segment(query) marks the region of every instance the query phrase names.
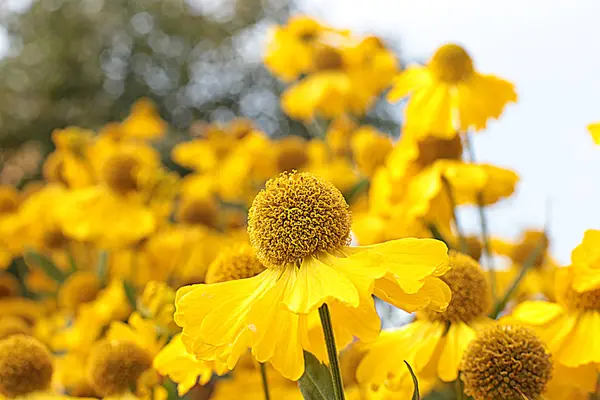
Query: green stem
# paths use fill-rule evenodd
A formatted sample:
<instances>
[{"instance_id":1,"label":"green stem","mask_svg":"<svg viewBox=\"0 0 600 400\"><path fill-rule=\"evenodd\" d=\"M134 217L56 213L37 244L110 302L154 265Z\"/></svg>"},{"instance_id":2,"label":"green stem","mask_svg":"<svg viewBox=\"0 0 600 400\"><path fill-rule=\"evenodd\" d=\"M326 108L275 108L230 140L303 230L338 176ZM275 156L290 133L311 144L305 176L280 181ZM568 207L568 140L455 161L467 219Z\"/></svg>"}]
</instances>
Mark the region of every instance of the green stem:
<instances>
[{"instance_id":1,"label":"green stem","mask_svg":"<svg viewBox=\"0 0 600 400\"><path fill-rule=\"evenodd\" d=\"M454 384L455 390L455 394L456 400L463 400L463 389L461 380L459 378L455 380L455 386Z\"/></svg>"},{"instance_id":2,"label":"green stem","mask_svg":"<svg viewBox=\"0 0 600 400\"><path fill-rule=\"evenodd\" d=\"M260 363L260 370L264 395L265 400L270 400L270 397L268 383L266 367L264 363Z\"/></svg>"},{"instance_id":3,"label":"green stem","mask_svg":"<svg viewBox=\"0 0 600 400\"><path fill-rule=\"evenodd\" d=\"M345 400L342 379L334 336L330 313L327 304L323 304L319 309L319 315L325 338L326 345L330 364L330 368L333 379L333 385L335 400Z\"/></svg>"},{"instance_id":4,"label":"green stem","mask_svg":"<svg viewBox=\"0 0 600 400\"><path fill-rule=\"evenodd\" d=\"M490 315L491 318L495 319L504 309L512 296L527 273L534 265L536 260L541 252L544 251L545 243L543 237L539 242L535 248L528 256L519 273L511 283L500 301L496 305L493 311Z\"/></svg>"},{"instance_id":5,"label":"green stem","mask_svg":"<svg viewBox=\"0 0 600 400\"><path fill-rule=\"evenodd\" d=\"M496 278L493 254L491 250L489 235L489 226L485 212L482 192L477 193L477 205L481 228L481 233L484 251L486 255L488 270L493 301L495 302L497 297L496 291ZM475 152L471 142L469 133L467 131L464 136L464 143L471 163L476 163Z\"/></svg>"},{"instance_id":6,"label":"green stem","mask_svg":"<svg viewBox=\"0 0 600 400\"><path fill-rule=\"evenodd\" d=\"M468 248L459 219L457 218L456 209L457 207L453 189L449 181L444 177L442 177L442 181L445 187L450 203L452 210L452 215L454 222L457 235L459 240L459 244L461 252L467 254Z\"/></svg>"}]
</instances>

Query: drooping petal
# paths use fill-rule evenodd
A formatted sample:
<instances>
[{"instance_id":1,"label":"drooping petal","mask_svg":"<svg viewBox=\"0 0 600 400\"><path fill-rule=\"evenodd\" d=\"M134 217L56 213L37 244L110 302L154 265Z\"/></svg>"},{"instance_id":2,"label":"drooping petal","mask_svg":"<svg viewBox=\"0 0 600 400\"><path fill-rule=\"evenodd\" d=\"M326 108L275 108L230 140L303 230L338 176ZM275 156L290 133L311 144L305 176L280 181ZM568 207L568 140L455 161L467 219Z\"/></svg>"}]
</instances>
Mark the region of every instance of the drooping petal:
<instances>
[{"instance_id":1,"label":"drooping petal","mask_svg":"<svg viewBox=\"0 0 600 400\"><path fill-rule=\"evenodd\" d=\"M470 342L476 335L475 329L464 323L451 323L445 338L445 344L441 353L438 366L438 374L441 379L446 382L457 380L459 368L463 353Z\"/></svg>"},{"instance_id":2,"label":"drooping petal","mask_svg":"<svg viewBox=\"0 0 600 400\"><path fill-rule=\"evenodd\" d=\"M397 101L409 95L414 91L419 89L430 82L430 78L426 69L422 67L417 67L413 66L408 68L395 78L393 86L388 95L388 100L393 101Z\"/></svg>"},{"instance_id":3,"label":"drooping petal","mask_svg":"<svg viewBox=\"0 0 600 400\"><path fill-rule=\"evenodd\" d=\"M349 278L344 274L324 263L312 256L303 260L291 289L286 295L284 303L292 312L296 313L307 314L321 306L322 304L330 302L335 299L341 302L347 306L355 308L359 305L359 295L357 289Z\"/></svg>"},{"instance_id":4,"label":"drooping petal","mask_svg":"<svg viewBox=\"0 0 600 400\"><path fill-rule=\"evenodd\" d=\"M379 279L375 282L374 293L376 296L389 303L408 312L414 312L422 308L427 307L440 312L445 311L451 299L451 291L447 284L438 278L432 277L424 279L422 287L415 293L409 294L403 291L400 286L398 280L390 276L386 276L385 278Z\"/></svg>"},{"instance_id":5,"label":"drooping petal","mask_svg":"<svg viewBox=\"0 0 600 400\"><path fill-rule=\"evenodd\" d=\"M564 341L562 346L558 352L557 357L558 361L568 367L576 367L587 364L594 363L600 363L600 342L598 339L600 336L600 314L596 311L586 311L581 314L570 333Z\"/></svg>"}]
</instances>

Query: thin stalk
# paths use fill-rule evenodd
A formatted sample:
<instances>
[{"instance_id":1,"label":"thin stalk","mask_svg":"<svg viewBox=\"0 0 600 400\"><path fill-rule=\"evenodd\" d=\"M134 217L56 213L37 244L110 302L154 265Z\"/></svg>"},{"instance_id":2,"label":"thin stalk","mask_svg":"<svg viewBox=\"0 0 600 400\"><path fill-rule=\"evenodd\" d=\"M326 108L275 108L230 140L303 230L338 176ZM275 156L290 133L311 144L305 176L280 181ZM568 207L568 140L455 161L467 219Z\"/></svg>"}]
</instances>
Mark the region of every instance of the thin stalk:
<instances>
[{"instance_id":1,"label":"thin stalk","mask_svg":"<svg viewBox=\"0 0 600 400\"><path fill-rule=\"evenodd\" d=\"M477 193L476 197L481 229L481 234L484 251L486 255L488 270L493 301L495 302L497 298L496 287L496 278L494 260L491 248L489 234L489 227L484 207L482 193ZM464 142L471 164L476 162L475 152L471 142L469 133L467 132L464 136Z\"/></svg>"},{"instance_id":2,"label":"thin stalk","mask_svg":"<svg viewBox=\"0 0 600 400\"><path fill-rule=\"evenodd\" d=\"M266 367L264 363L260 363L260 370L264 395L265 400L270 400L270 397L268 383Z\"/></svg>"},{"instance_id":3,"label":"thin stalk","mask_svg":"<svg viewBox=\"0 0 600 400\"><path fill-rule=\"evenodd\" d=\"M449 181L443 176L442 181L445 187L450 203L452 210L452 215L456 231L459 241L459 245L461 252L467 254L468 248L463 232L462 227L456 213L456 200L454 195L454 191Z\"/></svg>"},{"instance_id":4,"label":"thin stalk","mask_svg":"<svg viewBox=\"0 0 600 400\"><path fill-rule=\"evenodd\" d=\"M502 311L506 306L511 297L518 287L521 282L524 278L527 273L534 265L535 261L540 253L544 250L545 244L543 239L541 239L535 248L528 256L519 273L511 283L500 301L495 306L493 311L490 315L491 318L495 319Z\"/></svg>"},{"instance_id":5,"label":"thin stalk","mask_svg":"<svg viewBox=\"0 0 600 400\"><path fill-rule=\"evenodd\" d=\"M454 389L455 387L455 396L456 400L464 400L462 383L460 379L461 378L459 378L455 380Z\"/></svg>"},{"instance_id":6,"label":"thin stalk","mask_svg":"<svg viewBox=\"0 0 600 400\"><path fill-rule=\"evenodd\" d=\"M327 304L323 304L319 309L319 315L324 334L329 360L331 373L333 378L333 385L335 400L343 400L345 399L344 395L343 384L335 342L330 313Z\"/></svg>"}]
</instances>

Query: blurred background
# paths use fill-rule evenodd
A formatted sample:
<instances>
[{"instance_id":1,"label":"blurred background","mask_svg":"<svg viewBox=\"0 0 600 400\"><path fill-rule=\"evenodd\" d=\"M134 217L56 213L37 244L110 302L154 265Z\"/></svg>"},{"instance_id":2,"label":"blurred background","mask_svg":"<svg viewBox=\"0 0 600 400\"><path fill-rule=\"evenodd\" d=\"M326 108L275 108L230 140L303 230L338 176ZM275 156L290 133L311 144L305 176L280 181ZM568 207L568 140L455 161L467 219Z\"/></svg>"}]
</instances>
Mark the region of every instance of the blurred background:
<instances>
[{"instance_id":1,"label":"blurred background","mask_svg":"<svg viewBox=\"0 0 600 400\"><path fill-rule=\"evenodd\" d=\"M508 237L516 235L524 228L549 225L555 256L567 264L571 249L579 243L585 229L600 227L600 154L584 129L588 123L600 120L600 41L593 30L600 11L600 4L592 0L543 2L508 0L496 5L475 0L368 1L368 5L356 0L298 0L294 2L271 0L6 0L0 2L0 183L20 185L38 177L40 161L52 148L51 131L70 125L94 128L126 116L135 99L148 96L158 104L161 116L171 124L168 139L170 146L190 136L207 122L231 120L235 116L246 116L274 136L308 135L304 126L287 118L279 108L278 97L285 86L262 67L262 52L270 26L300 12L314 15L333 25L382 36L397 50L402 63L427 59L434 49L448 40L464 45L474 58L478 69L515 82L520 96L519 104L510 107L500 121L492 123L489 130L474 138L478 159L518 170L522 180L516 196L495 206L491 214L492 232ZM401 118L399 106L389 106L382 101L366 119L385 131L397 134ZM479 224L473 210L463 211L466 228L475 233Z\"/></svg>"}]
</instances>

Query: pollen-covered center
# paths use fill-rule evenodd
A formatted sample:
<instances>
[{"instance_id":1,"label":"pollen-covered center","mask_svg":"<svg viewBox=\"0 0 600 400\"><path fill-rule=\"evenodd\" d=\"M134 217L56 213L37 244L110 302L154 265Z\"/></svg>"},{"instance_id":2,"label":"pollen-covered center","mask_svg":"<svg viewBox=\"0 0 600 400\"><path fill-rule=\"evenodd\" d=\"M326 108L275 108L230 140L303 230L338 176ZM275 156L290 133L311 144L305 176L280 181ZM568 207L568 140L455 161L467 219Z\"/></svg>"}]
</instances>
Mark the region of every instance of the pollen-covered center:
<instances>
[{"instance_id":1,"label":"pollen-covered center","mask_svg":"<svg viewBox=\"0 0 600 400\"><path fill-rule=\"evenodd\" d=\"M116 154L107 160L103 167L101 172L102 178L111 189L118 194L124 195L139 190L138 174L140 166L139 161L133 156L129 154Z\"/></svg>"},{"instance_id":2,"label":"pollen-covered center","mask_svg":"<svg viewBox=\"0 0 600 400\"><path fill-rule=\"evenodd\" d=\"M207 272L205 280L207 284L216 283L234 280L250 278L257 275L266 269L264 266L257 258L251 246L247 245L242 245L238 247L222 251L211 264Z\"/></svg>"},{"instance_id":3,"label":"pollen-covered center","mask_svg":"<svg viewBox=\"0 0 600 400\"><path fill-rule=\"evenodd\" d=\"M177 217L179 222L187 224L198 224L210 227L215 227L217 224L218 206L213 199L201 198L192 198L190 199L184 199L179 207Z\"/></svg>"},{"instance_id":4,"label":"pollen-covered center","mask_svg":"<svg viewBox=\"0 0 600 400\"><path fill-rule=\"evenodd\" d=\"M463 150L460 136L458 135L451 139L441 139L434 136L428 136L418 141L418 156L416 163L423 168L432 164L439 159L453 159L457 160L461 158L462 152Z\"/></svg>"},{"instance_id":5,"label":"pollen-covered center","mask_svg":"<svg viewBox=\"0 0 600 400\"><path fill-rule=\"evenodd\" d=\"M279 149L277 157L277 164L280 171L285 171L290 172L301 168L310 160L305 145L301 139L294 137L290 137L279 141Z\"/></svg>"},{"instance_id":6,"label":"pollen-covered center","mask_svg":"<svg viewBox=\"0 0 600 400\"><path fill-rule=\"evenodd\" d=\"M511 257L516 263L523 264L527 263L533 256L534 258L532 266L540 266L544 263L549 244L549 240L544 231L526 231L520 243L516 246L512 252Z\"/></svg>"},{"instance_id":7,"label":"pollen-covered center","mask_svg":"<svg viewBox=\"0 0 600 400\"><path fill-rule=\"evenodd\" d=\"M152 363L152 358L150 354L135 343L130 341L112 340L113 341L106 340L96 344L92 350L88 359L88 378L91 385L94 390L103 397L123 393L136 384L137 379L141 376L144 371L151 367Z\"/></svg>"},{"instance_id":8,"label":"pollen-covered center","mask_svg":"<svg viewBox=\"0 0 600 400\"><path fill-rule=\"evenodd\" d=\"M320 71L333 70L337 70L343 68L343 60L342 56L339 51L334 48L329 46L324 45L316 48L314 56L314 62L315 70Z\"/></svg>"},{"instance_id":9,"label":"pollen-covered center","mask_svg":"<svg viewBox=\"0 0 600 400\"><path fill-rule=\"evenodd\" d=\"M257 195L249 212L248 234L258 258L266 267L276 267L295 262L321 251L332 251L348 244L350 239L351 217L347 204L341 192L330 183L310 173L285 173L267 182L266 188Z\"/></svg>"},{"instance_id":10,"label":"pollen-covered center","mask_svg":"<svg viewBox=\"0 0 600 400\"><path fill-rule=\"evenodd\" d=\"M455 84L469 79L474 73L473 61L467 52L461 46L454 44L446 44L437 50L430 61L428 67L435 77L441 81Z\"/></svg>"},{"instance_id":11,"label":"pollen-covered center","mask_svg":"<svg viewBox=\"0 0 600 400\"><path fill-rule=\"evenodd\" d=\"M448 284L452 292L452 297L449 305L445 312L440 313L432 310L423 310L422 315L426 318L433 321L464 322L468 323L478 318L486 315L491 306L491 292L489 284L486 279L484 272L476 261L469 256L455 251L449 251L449 260L451 269L440 278Z\"/></svg>"},{"instance_id":12,"label":"pollen-covered center","mask_svg":"<svg viewBox=\"0 0 600 400\"><path fill-rule=\"evenodd\" d=\"M509 400L538 399L543 392L552 372L552 359L542 343L532 331L524 327L504 325L499 325L479 333L478 337L472 341L463 355L461 367L462 372L461 377L465 384L465 393L471 396L476 400L501 399Z\"/></svg>"},{"instance_id":13,"label":"pollen-covered center","mask_svg":"<svg viewBox=\"0 0 600 400\"><path fill-rule=\"evenodd\" d=\"M561 292L557 293L557 295L561 302L567 306L568 308L580 310L596 310L600 311L600 289L596 289L583 292L578 292L573 289L571 285L565 285Z\"/></svg>"},{"instance_id":14,"label":"pollen-covered center","mask_svg":"<svg viewBox=\"0 0 600 400\"><path fill-rule=\"evenodd\" d=\"M26 395L30 393L47 389L50 385L53 369L51 354L40 341L30 336L22 335L14 335L0 341L0 393L9 398Z\"/></svg>"}]
</instances>

